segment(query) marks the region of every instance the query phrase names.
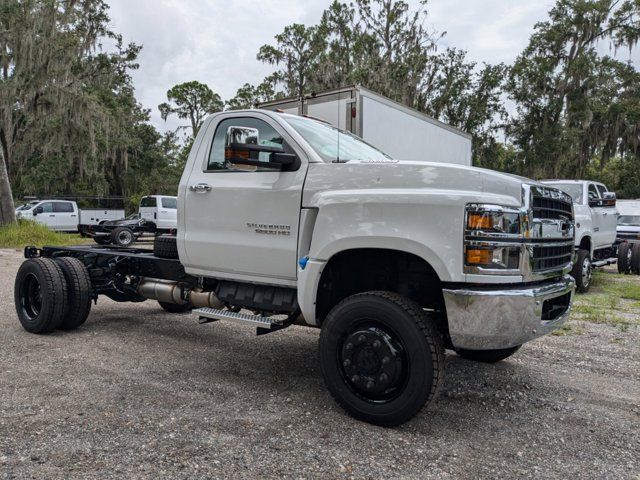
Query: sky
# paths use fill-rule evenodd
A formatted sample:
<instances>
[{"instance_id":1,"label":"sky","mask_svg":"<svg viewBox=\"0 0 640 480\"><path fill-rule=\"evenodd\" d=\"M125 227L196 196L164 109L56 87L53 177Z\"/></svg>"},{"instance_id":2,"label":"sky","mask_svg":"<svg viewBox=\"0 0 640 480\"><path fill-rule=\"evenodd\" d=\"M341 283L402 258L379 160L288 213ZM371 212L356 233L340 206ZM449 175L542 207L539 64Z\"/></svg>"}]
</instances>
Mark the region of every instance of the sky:
<instances>
[{"instance_id":1,"label":"sky","mask_svg":"<svg viewBox=\"0 0 640 480\"><path fill-rule=\"evenodd\" d=\"M151 109L151 121L161 131L175 128L184 123L174 118L165 122L160 118L157 105L165 101L167 89L186 81L196 80L207 84L225 100L234 96L237 89L245 83L256 84L273 71L273 67L259 62L255 57L261 45L273 42L273 37L282 31L285 26L293 23L316 24L331 0L108 0L113 30L123 35L125 42L134 42L143 46L139 59L140 68L132 74L137 97L144 107ZM446 34L438 44L443 48L450 46L467 50L469 59L479 62L496 63L500 62L511 63L525 46L536 22L546 20L548 11L555 2L551 0L429 0L428 26ZM620 60L630 59L628 52L617 52ZM420 0L407 0L415 7ZM634 60L639 57L636 49Z\"/></svg>"}]
</instances>

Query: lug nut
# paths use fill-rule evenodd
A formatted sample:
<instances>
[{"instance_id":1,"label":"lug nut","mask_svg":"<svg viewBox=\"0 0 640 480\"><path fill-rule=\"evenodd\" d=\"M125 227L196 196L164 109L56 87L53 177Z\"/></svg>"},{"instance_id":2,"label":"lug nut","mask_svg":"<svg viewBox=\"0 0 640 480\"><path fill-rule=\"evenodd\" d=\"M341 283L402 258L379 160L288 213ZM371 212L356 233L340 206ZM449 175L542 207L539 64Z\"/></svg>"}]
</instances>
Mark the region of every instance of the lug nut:
<instances>
[{"instance_id":1,"label":"lug nut","mask_svg":"<svg viewBox=\"0 0 640 480\"><path fill-rule=\"evenodd\" d=\"M388 356L384 356L386 357L383 357L382 362L383 365L386 365L390 363L390 358Z\"/></svg>"},{"instance_id":2,"label":"lug nut","mask_svg":"<svg viewBox=\"0 0 640 480\"><path fill-rule=\"evenodd\" d=\"M357 339L358 342L361 343L365 341L366 339L367 338L363 335L359 335Z\"/></svg>"},{"instance_id":3,"label":"lug nut","mask_svg":"<svg viewBox=\"0 0 640 480\"><path fill-rule=\"evenodd\" d=\"M351 381L354 383L358 383L360 381L360 377L357 375L355 375L351 377Z\"/></svg>"},{"instance_id":4,"label":"lug nut","mask_svg":"<svg viewBox=\"0 0 640 480\"><path fill-rule=\"evenodd\" d=\"M379 377L379 380L382 382L386 382L388 379L388 375L386 373L382 373Z\"/></svg>"},{"instance_id":5,"label":"lug nut","mask_svg":"<svg viewBox=\"0 0 640 480\"><path fill-rule=\"evenodd\" d=\"M369 390L373 389L375 385L373 381L368 381L366 385L366 389Z\"/></svg>"},{"instance_id":6,"label":"lug nut","mask_svg":"<svg viewBox=\"0 0 640 480\"><path fill-rule=\"evenodd\" d=\"M349 350L353 349L353 345L352 343L348 343L345 345L345 349L348 350Z\"/></svg>"},{"instance_id":7,"label":"lug nut","mask_svg":"<svg viewBox=\"0 0 640 480\"><path fill-rule=\"evenodd\" d=\"M343 366L346 367L350 366L351 365L351 361L349 359L345 359L343 362Z\"/></svg>"},{"instance_id":8,"label":"lug nut","mask_svg":"<svg viewBox=\"0 0 640 480\"><path fill-rule=\"evenodd\" d=\"M378 340L376 340L374 341L372 346L377 349L381 347L381 342Z\"/></svg>"}]
</instances>

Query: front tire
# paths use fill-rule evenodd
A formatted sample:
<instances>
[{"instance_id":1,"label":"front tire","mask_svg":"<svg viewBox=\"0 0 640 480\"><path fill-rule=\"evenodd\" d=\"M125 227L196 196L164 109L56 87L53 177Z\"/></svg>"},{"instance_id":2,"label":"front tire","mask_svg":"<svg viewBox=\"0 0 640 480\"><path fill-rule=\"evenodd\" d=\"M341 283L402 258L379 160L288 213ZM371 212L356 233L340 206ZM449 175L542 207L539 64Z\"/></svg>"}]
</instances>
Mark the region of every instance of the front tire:
<instances>
[{"instance_id":1,"label":"front tire","mask_svg":"<svg viewBox=\"0 0 640 480\"><path fill-rule=\"evenodd\" d=\"M509 357L515 353L520 349L521 345L505 349L485 350L470 350L462 349L456 350L456 353L463 358L470 360L486 363L496 363Z\"/></svg>"},{"instance_id":2,"label":"front tire","mask_svg":"<svg viewBox=\"0 0 640 480\"><path fill-rule=\"evenodd\" d=\"M61 268L52 260L48 258L32 258L23 262L19 269L15 279L14 296L15 306L19 320L24 329L29 332L38 334L51 332L60 326L66 314L68 306L67 285Z\"/></svg>"},{"instance_id":3,"label":"front tire","mask_svg":"<svg viewBox=\"0 0 640 480\"><path fill-rule=\"evenodd\" d=\"M632 254L630 262L630 269L632 273L636 274L640 274L640 242L633 244L632 250Z\"/></svg>"},{"instance_id":4,"label":"front tire","mask_svg":"<svg viewBox=\"0 0 640 480\"><path fill-rule=\"evenodd\" d=\"M398 294L390 292L375 291L349 296L332 309L323 324L320 336L320 366L328 389L336 401L351 415L357 419L384 426L397 426L409 420L434 399L444 376L444 348L442 338L429 315L416 303Z\"/></svg>"},{"instance_id":5,"label":"front tire","mask_svg":"<svg viewBox=\"0 0 640 480\"><path fill-rule=\"evenodd\" d=\"M623 242L618 245L617 265L618 273L623 274L627 274L631 272L631 267L632 251L633 253L632 246L627 242Z\"/></svg>"},{"instance_id":6,"label":"front tire","mask_svg":"<svg viewBox=\"0 0 640 480\"><path fill-rule=\"evenodd\" d=\"M114 230L111 235L111 242L116 245L122 247L127 247L131 246L134 242L136 238L132 230L126 227L119 227Z\"/></svg>"},{"instance_id":7,"label":"front tire","mask_svg":"<svg viewBox=\"0 0 640 480\"><path fill-rule=\"evenodd\" d=\"M592 275L592 270L593 270L589 251L580 248L577 253L577 260L573 267L571 274L574 278L576 282L576 291L579 293L587 293L590 287Z\"/></svg>"}]
</instances>

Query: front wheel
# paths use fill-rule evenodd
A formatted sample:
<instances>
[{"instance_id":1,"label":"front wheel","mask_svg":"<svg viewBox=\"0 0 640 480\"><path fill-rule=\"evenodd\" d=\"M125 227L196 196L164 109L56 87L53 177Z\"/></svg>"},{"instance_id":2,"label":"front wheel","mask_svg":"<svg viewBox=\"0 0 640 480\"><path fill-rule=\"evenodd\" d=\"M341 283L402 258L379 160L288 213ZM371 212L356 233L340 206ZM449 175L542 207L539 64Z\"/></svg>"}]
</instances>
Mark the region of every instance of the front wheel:
<instances>
[{"instance_id":1,"label":"front wheel","mask_svg":"<svg viewBox=\"0 0 640 480\"><path fill-rule=\"evenodd\" d=\"M444 353L443 340L428 313L413 301L395 293L374 291L348 297L332 309L323 324L320 336L320 365L327 387L334 398L349 414L358 419L382 426L395 426L408 421L435 398L444 374Z\"/></svg>"},{"instance_id":2,"label":"front wheel","mask_svg":"<svg viewBox=\"0 0 640 480\"><path fill-rule=\"evenodd\" d=\"M640 242L638 243L634 243L632 247L632 255L630 261L630 269L632 273L636 274L640 274Z\"/></svg>"},{"instance_id":3,"label":"front wheel","mask_svg":"<svg viewBox=\"0 0 640 480\"><path fill-rule=\"evenodd\" d=\"M470 350L462 349L456 350L456 353L463 358L470 360L486 363L496 363L509 357L515 353L520 349L521 345L505 349L483 350Z\"/></svg>"},{"instance_id":4,"label":"front wheel","mask_svg":"<svg viewBox=\"0 0 640 480\"><path fill-rule=\"evenodd\" d=\"M128 247L133 244L135 240L135 236L132 230L126 227L119 227L114 230L111 235L111 241L116 245L122 247Z\"/></svg>"},{"instance_id":5,"label":"front wheel","mask_svg":"<svg viewBox=\"0 0 640 480\"><path fill-rule=\"evenodd\" d=\"M591 283L592 273L592 265L589 251L580 248L577 253L577 260L573 267L571 274L574 278L576 282L576 291L579 293L584 293L588 292Z\"/></svg>"},{"instance_id":6,"label":"front wheel","mask_svg":"<svg viewBox=\"0 0 640 480\"><path fill-rule=\"evenodd\" d=\"M632 246L627 242L623 242L618 245L617 265L618 273L623 274L627 274L631 272Z\"/></svg>"}]
</instances>

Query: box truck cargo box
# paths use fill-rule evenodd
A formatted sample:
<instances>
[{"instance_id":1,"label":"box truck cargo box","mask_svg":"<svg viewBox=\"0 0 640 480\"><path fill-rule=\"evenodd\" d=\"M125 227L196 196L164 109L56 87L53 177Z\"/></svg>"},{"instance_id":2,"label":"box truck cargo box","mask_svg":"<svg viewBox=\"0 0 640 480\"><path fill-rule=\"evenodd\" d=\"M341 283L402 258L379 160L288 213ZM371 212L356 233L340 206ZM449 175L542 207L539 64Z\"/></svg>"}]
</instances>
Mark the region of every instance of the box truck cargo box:
<instances>
[{"instance_id":1,"label":"box truck cargo box","mask_svg":"<svg viewBox=\"0 0 640 480\"><path fill-rule=\"evenodd\" d=\"M328 91L299 98L290 98L258 104L258 108L294 114L311 116L322 120L356 135L395 158L401 160L427 161L471 165L471 135L362 87L357 86Z\"/></svg>"}]
</instances>

